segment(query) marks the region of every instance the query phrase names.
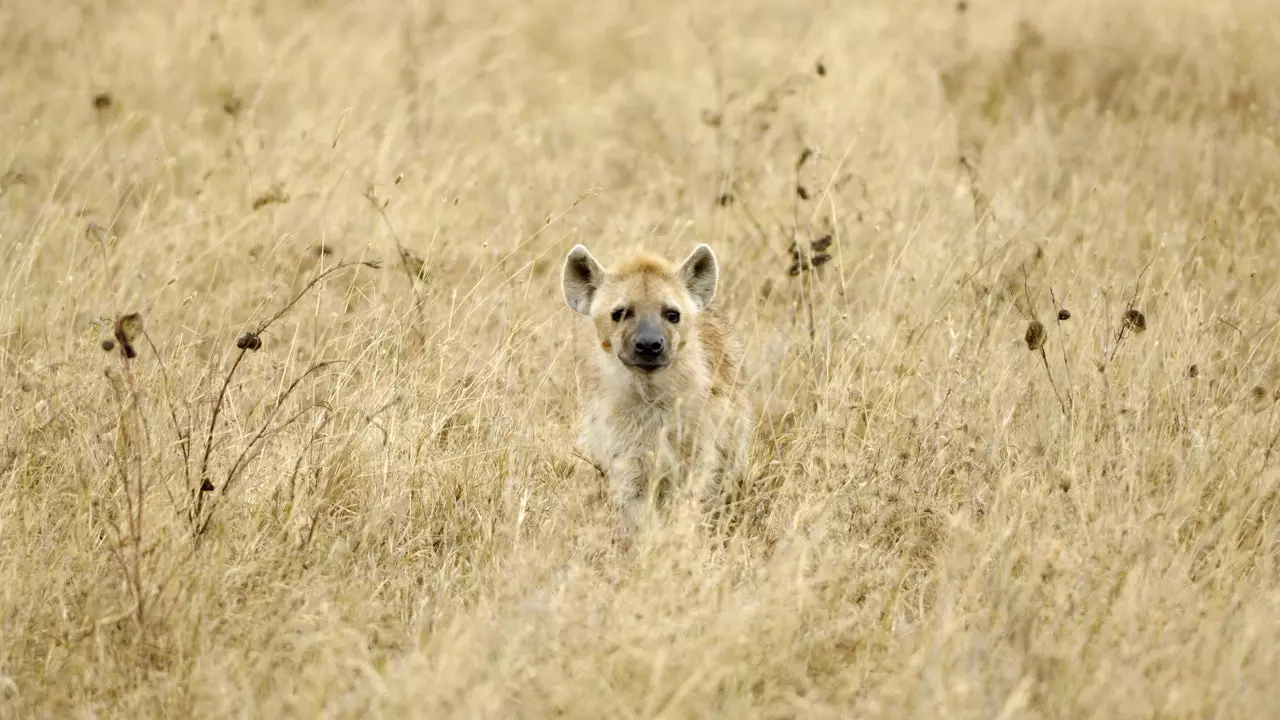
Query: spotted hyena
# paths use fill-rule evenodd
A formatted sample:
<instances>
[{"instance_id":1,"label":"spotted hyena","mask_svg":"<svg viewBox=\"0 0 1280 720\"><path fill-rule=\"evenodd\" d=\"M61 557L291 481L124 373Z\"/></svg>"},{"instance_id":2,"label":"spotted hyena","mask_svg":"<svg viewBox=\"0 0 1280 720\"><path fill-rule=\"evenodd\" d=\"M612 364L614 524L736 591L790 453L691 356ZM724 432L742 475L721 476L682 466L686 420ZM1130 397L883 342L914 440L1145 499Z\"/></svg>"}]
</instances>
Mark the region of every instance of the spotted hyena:
<instances>
[{"instance_id":1,"label":"spotted hyena","mask_svg":"<svg viewBox=\"0 0 1280 720\"><path fill-rule=\"evenodd\" d=\"M597 337L595 386L591 389L579 445L607 477L611 498L632 525L644 525L654 517L651 511L676 493L699 499L703 509L711 509L740 478L746 461L749 425L747 405L740 387L740 353L715 305L719 271L718 261L709 246L699 244L678 268L662 258L643 253L634 255L610 270L604 267L580 244L569 252L563 272L564 295L571 309L592 319Z\"/></svg>"}]
</instances>

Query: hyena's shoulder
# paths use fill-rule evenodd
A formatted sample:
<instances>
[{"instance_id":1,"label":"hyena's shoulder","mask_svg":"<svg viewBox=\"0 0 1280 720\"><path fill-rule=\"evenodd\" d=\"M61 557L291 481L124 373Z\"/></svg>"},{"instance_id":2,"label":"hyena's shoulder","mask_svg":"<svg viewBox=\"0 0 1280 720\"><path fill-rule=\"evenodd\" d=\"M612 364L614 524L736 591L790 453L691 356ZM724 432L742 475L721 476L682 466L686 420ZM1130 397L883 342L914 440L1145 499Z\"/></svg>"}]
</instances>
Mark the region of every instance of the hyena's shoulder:
<instances>
[{"instance_id":1,"label":"hyena's shoulder","mask_svg":"<svg viewBox=\"0 0 1280 720\"><path fill-rule=\"evenodd\" d=\"M732 394L739 384L742 359L741 347L728 321L715 303L700 312L698 318L698 328L700 343L704 353L707 370L712 380L711 388L712 394L718 396Z\"/></svg>"}]
</instances>

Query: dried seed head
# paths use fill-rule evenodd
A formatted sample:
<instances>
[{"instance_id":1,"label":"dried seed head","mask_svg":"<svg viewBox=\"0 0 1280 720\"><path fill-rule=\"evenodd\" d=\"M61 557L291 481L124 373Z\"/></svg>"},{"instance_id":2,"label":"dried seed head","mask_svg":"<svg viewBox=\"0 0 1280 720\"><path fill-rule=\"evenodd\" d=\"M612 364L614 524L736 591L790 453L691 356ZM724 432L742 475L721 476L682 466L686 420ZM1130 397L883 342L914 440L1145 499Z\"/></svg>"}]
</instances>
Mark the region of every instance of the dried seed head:
<instances>
[{"instance_id":1,"label":"dried seed head","mask_svg":"<svg viewBox=\"0 0 1280 720\"><path fill-rule=\"evenodd\" d=\"M1254 400L1259 402L1264 401L1267 399L1268 394L1265 388L1259 385L1252 388L1251 393Z\"/></svg>"},{"instance_id":2,"label":"dried seed head","mask_svg":"<svg viewBox=\"0 0 1280 720\"><path fill-rule=\"evenodd\" d=\"M1142 312L1131 308L1125 313L1123 321L1125 327L1136 333L1142 333L1147 329L1146 320Z\"/></svg>"},{"instance_id":3,"label":"dried seed head","mask_svg":"<svg viewBox=\"0 0 1280 720\"><path fill-rule=\"evenodd\" d=\"M129 359L135 358L137 354L132 344L143 334L143 320L141 314L136 312L122 316L117 319L114 330L114 339L119 345L124 356Z\"/></svg>"},{"instance_id":4,"label":"dried seed head","mask_svg":"<svg viewBox=\"0 0 1280 720\"><path fill-rule=\"evenodd\" d=\"M819 60L815 66L815 71L818 76L823 77L827 75L827 69L823 61Z\"/></svg>"},{"instance_id":5,"label":"dried seed head","mask_svg":"<svg viewBox=\"0 0 1280 720\"><path fill-rule=\"evenodd\" d=\"M811 198L808 191L803 185L797 185L796 189L796 193L799 198L803 200L807 200Z\"/></svg>"},{"instance_id":6,"label":"dried seed head","mask_svg":"<svg viewBox=\"0 0 1280 720\"><path fill-rule=\"evenodd\" d=\"M403 261L410 274L415 277L425 279L427 275L427 268L424 258L408 248L400 246L399 250Z\"/></svg>"},{"instance_id":7,"label":"dried seed head","mask_svg":"<svg viewBox=\"0 0 1280 720\"><path fill-rule=\"evenodd\" d=\"M1188 372L1188 376L1193 379L1197 378L1199 375L1199 369L1197 364L1192 364L1189 368Z\"/></svg>"},{"instance_id":8,"label":"dried seed head","mask_svg":"<svg viewBox=\"0 0 1280 720\"><path fill-rule=\"evenodd\" d=\"M116 346L115 341L111 338L104 338L101 343L101 347L103 351L108 352L115 350Z\"/></svg>"},{"instance_id":9,"label":"dried seed head","mask_svg":"<svg viewBox=\"0 0 1280 720\"><path fill-rule=\"evenodd\" d=\"M256 211L266 206L276 204L286 204L290 199L282 183L276 183L265 192L257 197L252 204L252 209Z\"/></svg>"},{"instance_id":10,"label":"dried seed head","mask_svg":"<svg viewBox=\"0 0 1280 720\"><path fill-rule=\"evenodd\" d=\"M812 258L811 263L813 267L819 267L827 263L831 259L831 255L827 253L817 253Z\"/></svg>"},{"instance_id":11,"label":"dried seed head","mask_svg":"<svg viewBox=\"0 0 1280 720\"><path fill-rule=\"evenodd\" d=\"M135 312L120 317L117 322L115 332L118 340L122 342L130 342L134 341L142 334L143 328L143 320L141 314Z\"/></svg>"},{"instance_id":12,"label":"dried seed head","mask_svg":"<svg viewBox=\"0 0 1280 720\"><path fill-rule=\"evenodd\" d=\"M718 196L717 200L717 204L722 207L726 207L733 204L735 197L730 193L726 192Z\"/></svg>"},{"instance_id":13,"label":"dried seed head","mask_svg":"<svg viewBox=\"0 0 1280 720\"><path fill-rule=\"evenodd\" d=\"M258 351L262 346L262 342L258 333L246 332L239 336L236 341L236 347L242 350Z\"/></svg>"},{"instance_id":14,"label":"dried seed head","mask_svg":"<svg viewBox=\"0 0 1280 720\"><path fill-rule=\"evenodd\" d=\"M92 102L94 108L99 111L105 111L111 109L114 104L113 96L109 92L105 92L96 93L93 97Z\"/></svg>"},{"instance_id":15,"label":"dried seed head","mask_svg":"<svg viewBox=\"0 0 1280 720\"><path fill-rule=\"evenodd\" d=\"M1070 319L1071 315L1070 311L1065 308L1059 310L1057 317L1059 321L1065 321Z\"/></svg>"},{"instance_id":16,"label":"dried seed head","mask_svg":"<svg viewBox=\"0 0 1280 720\"><path fill-rule=\"evenodd\" d=\"M805 147L798 158L796 164L796 168L797 170L801 169L808 160L812 157L813 153L812 148Z\"/></svg>"},{"instance_id":17,"label":"dried seed head","mask_svg":"<svg viewBox=\"0 0 1280 720\"><path fill-rule=\"evenodd\" d=\"M332 247L324 242L320 242L312 246L312 253L318 257L325 257L333 255L334 251Z\"/></svg>"},{"instance_id":18,"label":"dried seed head","mask_svg":"<svg viewBox=\"0 0 1280 720\"><path fill-rule=\"evenodd\" d=\"M1029 350L1033 351L1040 350L1045 344L1047 340L1047 334L1044 325L1038 320L1032 320L1028 325L1024 338Z\"/></svg>"},{"instance_id":19,"label":"dried seed head","mask_svg":"<svg viewBox=\"0 0 1280 720\"><path fill-rule=\"evenodd\" d=\"M811 247L814 252L821 252L827 250L831 245L833 240L832 235L828 234L821 237L811 243Z\"/></svg>"}]
</instances>

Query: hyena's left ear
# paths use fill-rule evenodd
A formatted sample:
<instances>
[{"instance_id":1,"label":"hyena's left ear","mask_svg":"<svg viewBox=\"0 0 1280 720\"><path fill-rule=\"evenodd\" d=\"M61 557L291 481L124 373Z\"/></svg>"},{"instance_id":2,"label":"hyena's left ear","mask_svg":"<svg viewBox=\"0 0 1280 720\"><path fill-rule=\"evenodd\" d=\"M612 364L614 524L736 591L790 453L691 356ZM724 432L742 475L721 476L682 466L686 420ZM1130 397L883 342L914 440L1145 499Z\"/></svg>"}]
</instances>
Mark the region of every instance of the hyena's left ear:
<instances>
[{"instance_id":1,"label":"hyena's left ear","mask_svg":"<svg viewBox=\"0 0 1280 720\"><path fill-rule=\"evenodd\" d=\"M595 293L605 279L605 271L600 264L583 245L579 244L574 247L567 256L563 271L563 290L568 305L575 311L584 315L589 315L592 301Z\"/></svg>"},{"instance_id":2,"label":"hyena's left ear","mask_svg":"<svg viewBox=\"0 0 1280 720\"><path fill-rule=\"evenodd\" d=\"M710 247L704 244L699 244L681 266L679 272L680 277L689 292L700 308L705 308L712 302L716 294L718 279L718 263L714 254Z\"/></svg>"}]
</instances>

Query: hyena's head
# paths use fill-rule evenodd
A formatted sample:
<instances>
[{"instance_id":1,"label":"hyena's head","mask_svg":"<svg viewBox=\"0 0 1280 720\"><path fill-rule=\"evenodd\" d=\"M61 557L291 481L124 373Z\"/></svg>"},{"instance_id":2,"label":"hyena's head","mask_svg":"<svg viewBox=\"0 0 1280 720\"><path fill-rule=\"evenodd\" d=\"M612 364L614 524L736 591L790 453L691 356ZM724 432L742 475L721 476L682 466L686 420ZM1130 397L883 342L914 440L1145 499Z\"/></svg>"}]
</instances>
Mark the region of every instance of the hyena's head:
<instances>
[{"instance_id":1,"label":"hyena's head","mask_svg":"<svg viewBox=\"0 0 1280 720\"><path fill-rule=\"evenodd\" d=\"M695 337L694 330L698 316L715 298L718 278L718 265L714 253L707 245L698 245L678 268L663 259L648 255L638 255L612 269L605 269L583 245L577 245L568 254L563 273L564 293L569 306L577 312L592 318L602 350L616 358L624 366L640 374L656 373L678 362L683 348Z\"/></svg>"}]
</instances>

